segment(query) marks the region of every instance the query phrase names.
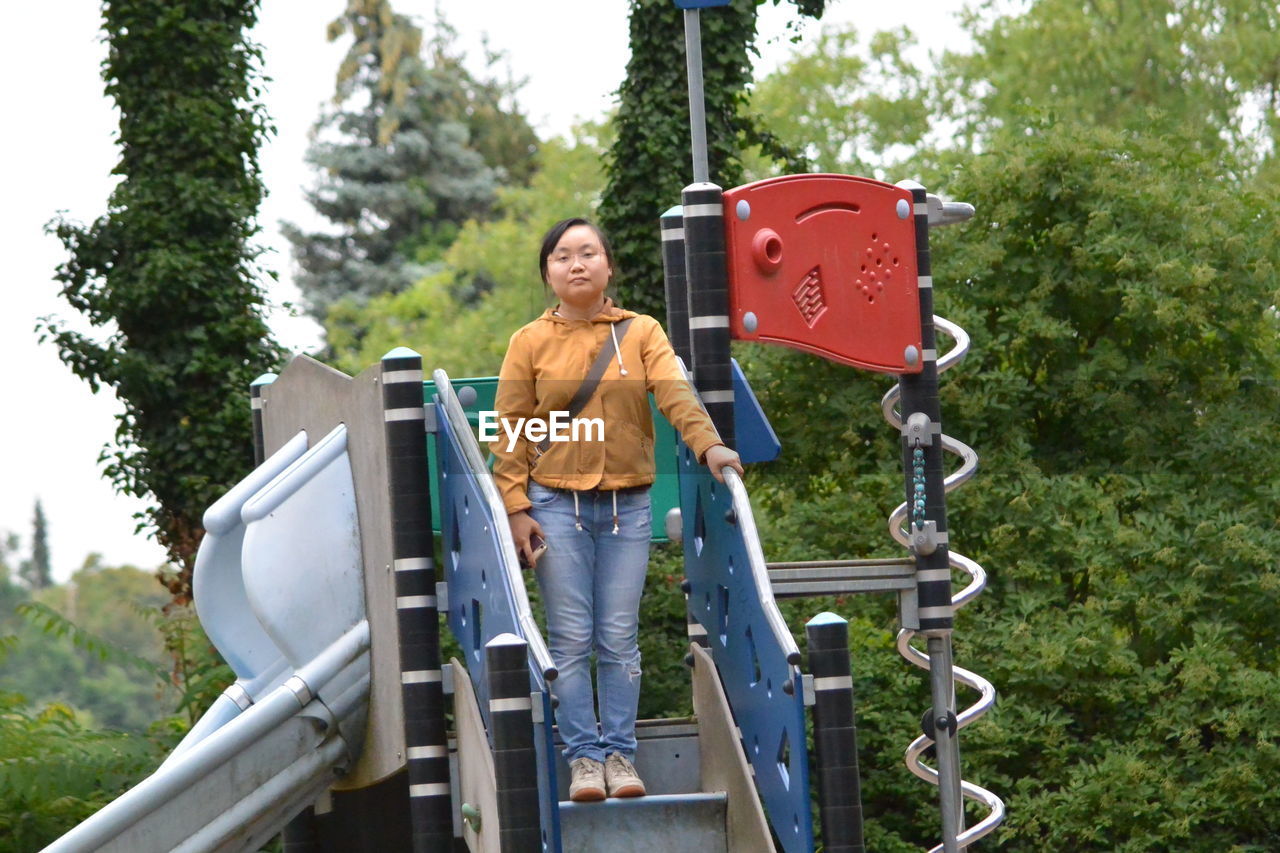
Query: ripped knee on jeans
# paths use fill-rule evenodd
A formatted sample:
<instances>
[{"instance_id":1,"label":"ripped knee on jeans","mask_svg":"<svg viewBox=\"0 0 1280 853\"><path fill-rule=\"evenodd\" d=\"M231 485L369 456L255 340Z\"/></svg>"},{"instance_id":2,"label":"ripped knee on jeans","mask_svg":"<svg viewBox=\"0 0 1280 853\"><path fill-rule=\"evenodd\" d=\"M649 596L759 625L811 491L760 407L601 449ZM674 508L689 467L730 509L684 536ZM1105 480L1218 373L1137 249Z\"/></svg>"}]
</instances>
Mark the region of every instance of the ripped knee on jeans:
<instances>
[{"instance_id":1,"label":"ripped knee on jeans","mask_svg":"<svg viewBox=\"0 0 1280 853\"><path fill-rule=\"evenodd\" d=\"M633 682L640 678L642 673L641 665L641 657L638 651L631 660L625 662L624 665L629 682Z\"/></svg>"}]
</instances>

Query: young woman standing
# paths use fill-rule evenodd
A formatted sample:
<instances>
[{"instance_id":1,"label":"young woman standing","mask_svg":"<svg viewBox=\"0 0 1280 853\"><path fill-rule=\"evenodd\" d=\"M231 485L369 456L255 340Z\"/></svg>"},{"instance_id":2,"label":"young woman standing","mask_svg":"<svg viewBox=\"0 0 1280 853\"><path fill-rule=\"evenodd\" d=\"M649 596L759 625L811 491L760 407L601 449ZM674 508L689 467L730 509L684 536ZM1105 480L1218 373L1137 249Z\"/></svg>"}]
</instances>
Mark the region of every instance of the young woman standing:
<instances>
[{"instance_id":1,"label":"young woman standing","mask_svg":"<svg viewBox=\"0 0 1280 853\"><path fill-rule=\"evenodd\" d=\"M571 771L570 797L574 802L643 795L646 787L632 765L636 748L635 728L641 671L638 644L638 611L647 568L651 525L649 489L655 478L654 431L648 400L649 392L693 452L721 480L724 465L743 473L738 455L723 444L682 373L666 335L655 318L617 308L604 293L615 271L611 248L600 230L582 218L560 221L545 234L540 254L540 274L560 302L513 335L500 372L496 403L499 420L513 428L521 417L551 421L553 412L571 412L586 423L599 418L603 434L587 426L575 441L530 441L522 434L512 442L504 433L490 447L495 456L494 477L504 501L515 545L535 568L546 608L550 651L560 674L551 686L558 701L556 718ZM589 657L595 652L599 716L593 691ZM544 538L548 548L540 560L535 555L534 537Z\"/></svg>"}]
</instances>

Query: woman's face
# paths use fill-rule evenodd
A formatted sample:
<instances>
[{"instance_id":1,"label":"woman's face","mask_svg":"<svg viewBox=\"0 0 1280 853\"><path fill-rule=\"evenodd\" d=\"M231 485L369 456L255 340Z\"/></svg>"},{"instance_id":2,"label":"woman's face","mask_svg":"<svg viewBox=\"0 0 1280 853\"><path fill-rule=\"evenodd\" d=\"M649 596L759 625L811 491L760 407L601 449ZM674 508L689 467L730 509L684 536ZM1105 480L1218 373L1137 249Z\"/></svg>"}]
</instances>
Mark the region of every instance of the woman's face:
<instances>
[{"instance_id":1,"label":"woman's face","mask_svg":"<svg viewBox=\"0 0 1280 853\"><path fill-rule=\"evenodd\" d=\"M576 225L567 230L547 258L547 281L562 303L584 311L599 304L612 274L612 270L600 240L593 228L586 225Z\"/></svg>"}]
</instances>

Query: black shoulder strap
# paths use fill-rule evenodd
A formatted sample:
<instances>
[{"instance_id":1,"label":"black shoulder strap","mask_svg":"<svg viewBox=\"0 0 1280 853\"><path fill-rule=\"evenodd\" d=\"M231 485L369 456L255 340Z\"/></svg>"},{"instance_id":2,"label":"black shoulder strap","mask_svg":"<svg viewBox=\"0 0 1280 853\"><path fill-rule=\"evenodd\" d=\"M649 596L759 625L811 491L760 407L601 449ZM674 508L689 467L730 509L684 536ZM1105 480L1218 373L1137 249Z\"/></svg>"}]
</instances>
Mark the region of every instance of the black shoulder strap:
<instances>
[{"instance_id":1,"label":"black shoulder strap","mask_svg":"<svg viewBox=\"0 0 1280 853\"><path fill-rule=\"evenodd\" d=\"M569 403L568 414L570 419L575 418L584 408L595 392L616 351L614 347L614 334L607 335L603 347L592 364L586 376ZM616 338L619 346L634 318L630 317L615 323ZM550 447L550 439L545 439L537 446L542 453Z\"/></svg>"}]
</instances>

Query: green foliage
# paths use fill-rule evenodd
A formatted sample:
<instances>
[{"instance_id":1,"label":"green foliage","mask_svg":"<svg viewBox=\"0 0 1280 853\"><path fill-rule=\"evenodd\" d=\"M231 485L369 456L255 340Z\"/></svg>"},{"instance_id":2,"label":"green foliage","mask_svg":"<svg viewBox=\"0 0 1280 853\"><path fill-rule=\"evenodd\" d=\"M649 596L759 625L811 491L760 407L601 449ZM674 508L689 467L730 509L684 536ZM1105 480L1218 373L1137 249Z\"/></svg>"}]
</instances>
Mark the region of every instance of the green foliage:
<instances>
[{"instance_id":1,"label":"green foliage","mask_svg":"<svg viewBox=\"0 0 1280 853\"><path fill-rule=\"evenodd\" d=\"M371 297L402 292L425 274L439 268L441 256L467 220L486 217L500 181L508 177L527 178L530 149L537 142L526 120L511 105L517 86L471 76L453 45L454 31L440 17L429 48L430 64L421 58L422 31L406 17L395 13L387 0L349 0L346 11L329 28L330 41L349 35L354 39L338 74L334 111L319 120L307 158L324 176L307 200L330 225L322 232L306 233L292 224L283 227L301 271L296 279L312 315L324 323L331 309L343 302L339 322L348 321Z\"/></svg>"},{"instance_id":2,"label":"green foliage","mask_svg":"<svg viewBox=\"0 0 1280 853\"><path fill-rule=\"evenodd\" d=\"M690 132L682 12L667 0L632 0L630 20L631 55L620 91L620 105L616 120L617 138L609 152L606 184L599 219L615 245L620 298L624 306L665 319L658 219L669 207L680 203L681 188L691 183ZM710 179L725 188L735 186L742 174L739 151L743 145L765 141L741 108L747 83L751 80L750 55L754 50L756 7L765 0L735 0L730 6L707 9L700 14ZM824 0L805 0L796 4L805 15L820 16Z\"/></svg>"},{"instance_id":3,"label":"green foliage","mask_svg":"<svg viewBox=\"0 0 1280 853\"><path fill-rule=\"evenodd\" d=\"M84 727L69 707L54 704L35 712L18 696L0 691L0 853L29 853L42 848L143 778L158 762L162 753L157 741L143 735L93 731Z\"/></svg>"},{"instance_id":4,"label":"green foliage","mask_svg":"<svg viewBox=\"0 0 1280 853\"><path fill-rule=\"evenodd\" d=\"M975 606L984 627L968 641L1016 713L975 737L968 754L1014 796L1005 844L1012 849L1147 850L1263 850L1277 843L1276 795L1259 782L1279 771L1275 743L1280 720L1262 694L1280 686L1272 649L1280 638L1269 613L1280 594L1280 576L1270 555L1280 543L1275 514L1280 463L1268 427L1280 413L1276 320L1276 226L1265 199L1222 180L1203 157L1173 142L1048 126L1000 155L980 158L955 179L955 191L979 206L969 242L956 233L939 240L941 313L954 315L973 333L977 356L952 387L953 424L979 448L992 447L984 492L960 503L952 524L995 571L991 594Z\"/></svg>"},{"instance_id":5,"label":"green foliage","mask_svg":"<svg viewBox=\"0 0 1280 853\"><path fill-rule=\"evenodd\" d=\"M180 721L166 717L176 699L168 684L165 649L154 626L168 597L149 573L128 567L104 569L91 559L69 584L40 590L38 599L0 576L0 765L0 852L27 853L41 848L148 775L186 727Z\"/></svg>"},{"instance_id":6,"label":"green foliage","mask_svg":"<svg viewBox=\"0 0 1280 853\"><path fill-rule=\"evenodd\" d=\"M1280 9L1266 0L1102 0L1083 4L1072 0L1042 0L1013 6L999 0L983 0L969 16L968 25L978 49L969 56L950 56L938 81L940 95L970 141L1005 132L1017 134L1049 114L1060 120L1154 133L1176 133L1187 144L1250 163L1275 143L1279 120L1275 109L1280 91L1274 60L1280 48Z\"/></svg>"},{"instance_id":7,"label":"green foliage","mask_svg":"<svg viewBox=\"0 0 1280 853\"><path fill-rule=\"evenodd\" d=\"M800 150L816 171L872 176L891 174L902 158L921 145L931 120L926 101L927 81L922 71L903 55L915 42L907 30L877 33L867 45L862 44L854 30L824 28L811 48L795 54L753 88L748 107L758 122L778 139ZM886 162L886 155L896 152L898 156ZM797 171L788 165L785 172Z\"/></svg>"},{"instance_id":8,"label":"green foliage","mask_svg":"<svg viewBox=\"0 0 1280 853\"><path fill-rule=\"evenodd\" d=\"M1276 319L1277 234L1265 199L1222 180L1205 156L1176 142L1049 124L966 162L945 188L979 210L969 225L936 233L932 247L939 313L970 331L974 351L942 382L943 427L979 451L983 472L948 501L952 545L988 568L991 586L957 619L956 660L994 681L1002 706L961 738L966 776L1004 795L1010 817L993 842L1007 850L1272 850L1280 836L1275 793L1263 782L1280 771L1273 696L1280 679L1272 650L1280 640L1272 613L1280 588L1275 562L1280 461L1269 432L1280 413ZM777 412L785 459L751 474L753 498L770 559L892 554L883 523L902 493L896 438L880 420L878 398L889 382L789 354L745 348L741 354L766 411ZM851 622L868 837L874 850L918 849L936 834L937 811L921 784L900 770L901 750L916 732L915 715L927 702L926 681L891 652L894 615L888 601L850 600L836 606ZM809 601L793 626L823 606Z\"/></svg>"},{"instance_id":9,"label":"green foliage","mask_svg":"<svg viewBox=\"0 0 1280 853\"><path fill-rule=\"evenodd\" d=\"M244 39L256 18L257 0L173 5L159 0L110 0L103 4L105 32L111 49L102 72L120 113L118 182L104 215L87 227L59 219L51 226L70 256L56 273L63 296L99 333L86 334L47 320L43 333L56 342L61 359L94 390L111 387L123 404L114 445L103 452L107 475L120 491L158 503L145 518L179 569L169 585L176 598L186 599L203 510L241 477L251 464L251 425L244 399L250 381L280 359L261 315L263 297L254 272L253 218L262 194L256 149L265 131L264 119L256 105L258 49Z\"/></svg>"},{"instance_id":10,"label":"green foliage","mask_svg":"<svg viewBox=\"0 0 1280 853\"><path fill-rule=\"evenodd\" d=\"M403 293L378 297L362 308L353 304L337 305L330 315L325 329L338 366L352 374L360 371L396 346L408 346L419 352L430 369L444 368L453 376L496 375L512 331L539 315L547 303L538 268L539 240L547 228L562 218L590 213L601 186L599 129L586 128L575 142L552 140L543 145L537 157L538 168L528 187L514 186L500 189L495 218L486 222L468 221L444 255L444 268L421 279Z\"/></svg>"},{"instance_id":11,"label":"green foliage","mask_svg":"<svg viewBox=\"0 0 1280 853\"><path fill-rule=\"evenodd\" d=\"M195 611L191 606L177 607L170 606L156 623L171 662L170 682L182 692L175 710L181 719L174 721L173 731L181 735L212 705L214 701L235 679L235 674L222 659L201 627Z\"/></svg>"},{"instance_id":12,"label":"green foliage","mask_svg":"<svg viewBox=\"0 0 1280 853\"><path fill-rule=\"evenodd\" d=\"M84 724L141 733L156 720L172 712L179 699L170 679L171 662L157 625L169 621L161 609L168 597L151 574L131 567L103 568L91 563L75 575L70 583L42 590L35 599L0 596L0 603L13 602L0 613L0 631L11 632L12 639L0 679L0 690L27 696L34 708L58 703L75 709Z\"/></svg>"},{"instance_id":13,"label":"green foliage","mask_svg":"<svg viewBox=\"0 0 1280 853\"><path fill-rule=\"evenodd\" d=\"M688 716L693 713L689 670L684 661L689 645L686 622L686 604L681 585L684 576L683 557L678 546L665 545L652 547L647 581L640 606L639 623L640 627L639 642L643 671L643 678L638 715L642 719Z\"/></svg>"}]
</instances>

